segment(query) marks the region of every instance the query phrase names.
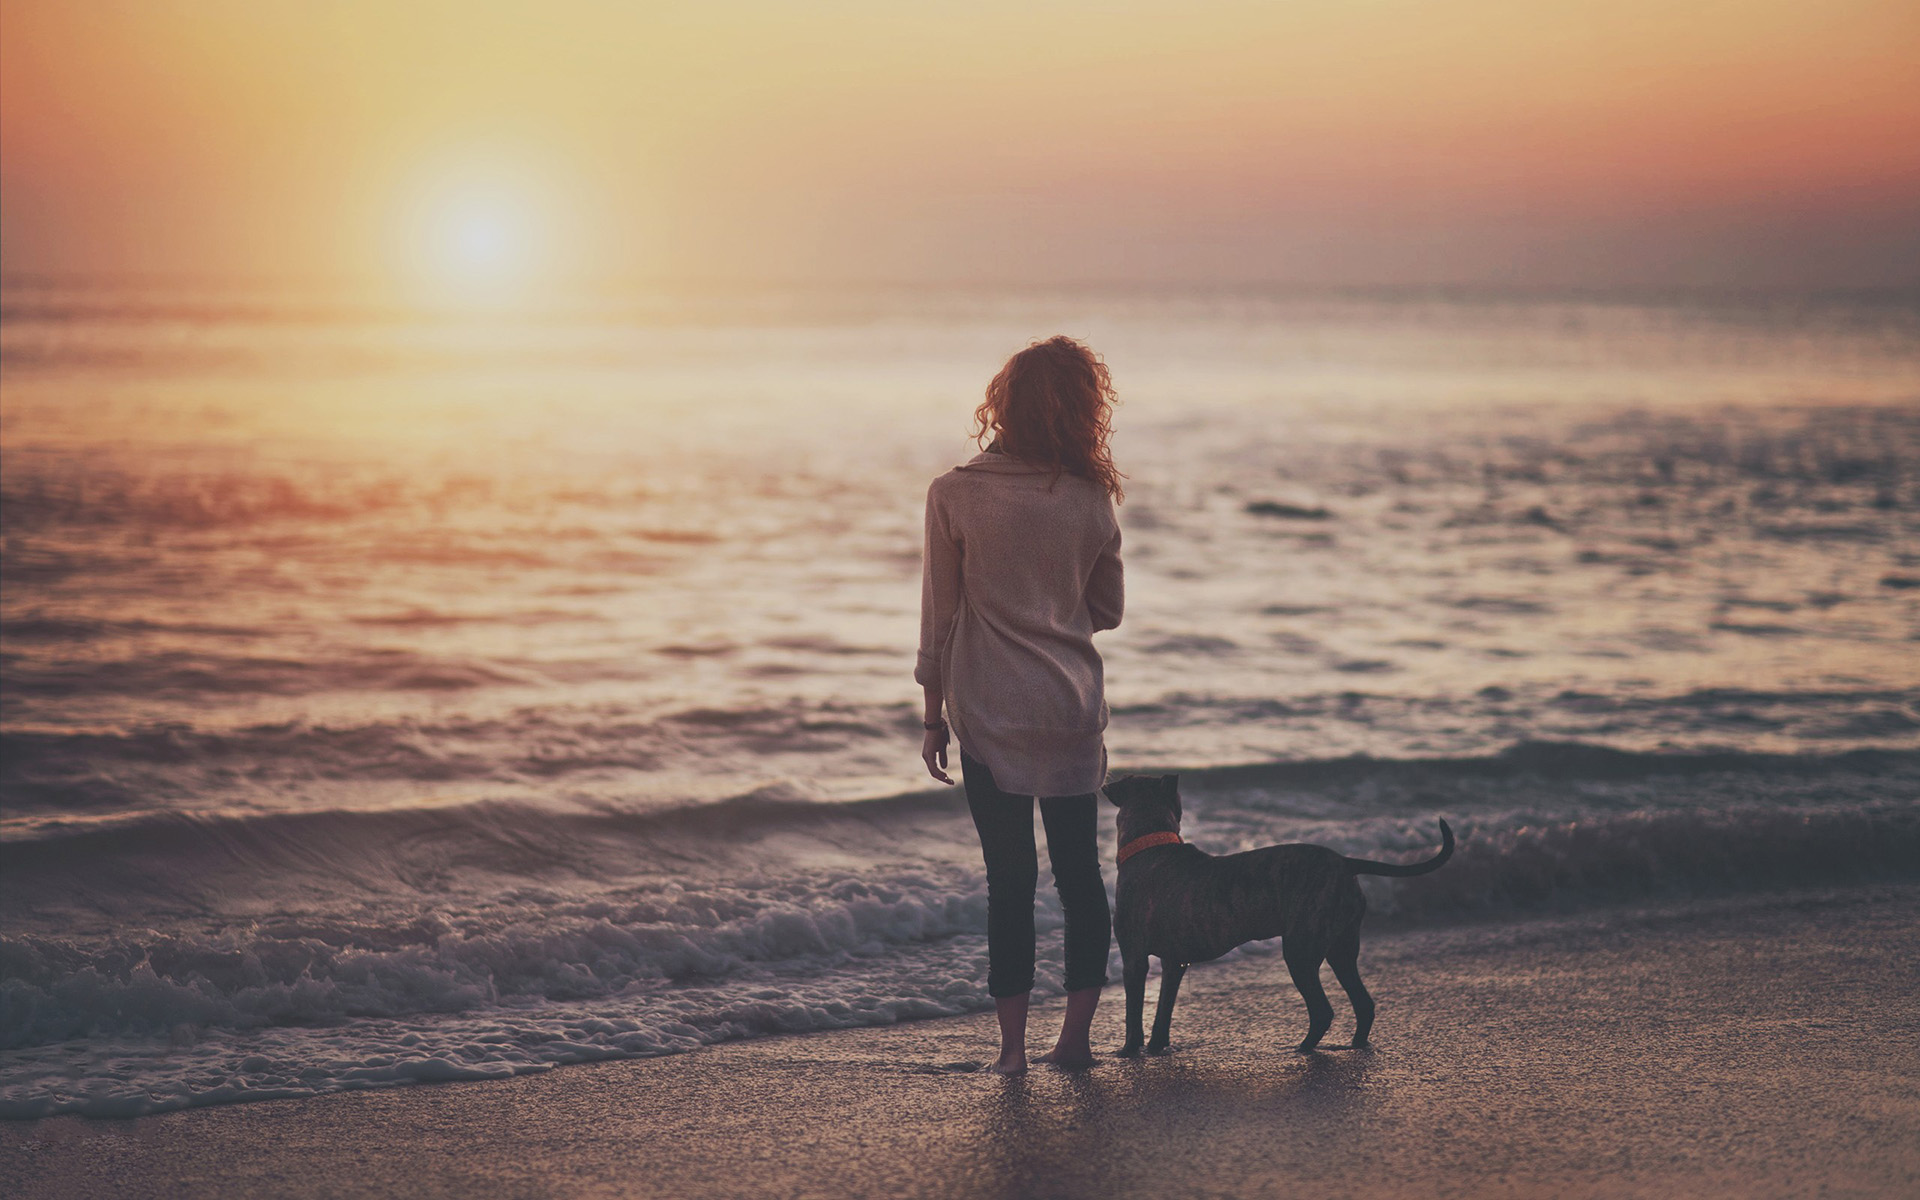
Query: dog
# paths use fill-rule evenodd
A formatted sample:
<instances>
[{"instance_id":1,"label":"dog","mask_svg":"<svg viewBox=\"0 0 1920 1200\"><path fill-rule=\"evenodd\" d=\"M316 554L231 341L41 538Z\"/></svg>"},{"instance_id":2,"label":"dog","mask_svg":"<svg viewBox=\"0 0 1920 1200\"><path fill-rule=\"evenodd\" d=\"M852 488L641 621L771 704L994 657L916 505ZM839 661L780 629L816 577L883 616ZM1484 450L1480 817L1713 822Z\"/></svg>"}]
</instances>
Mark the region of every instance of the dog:
<instances>
[{"instance_id":1,"label":"dog","mask_svg":"<svg viewBox=\"0 0 1920 1200\"><path fill-rule=\"evenodd\" d=\"M1332 1023L1333 1009L1320 982L1319 965L1328 960L1354 1008L1356 1027L1351 1048L1367 1046L1376 1008L1358 973L1359 932L1367 904L1355 877L1363 874L1406 877L1430 873L1445 864L1454 852L1454 833L1441 819L1442 846L1435 858L1403 866L1346 857L1326 847L1303 844L1277 845L1225 856L1212 856L1179 838L1182 811L1176 776L1127 776L1108 783L1105 794L1116 807L1119 844L1114 928L1122 955L1127 1007L1123 1056L1137 1056L1143 1047L1143 1015L1149 955L1161 959L1162 979L1148 1054L1167 1049L1172 1010L1187 965L1214 959L1247 942L1281 936L1284 961L1308 1008L1309 1028L1297 1051L1314 1051Z\"/></svg>"}]
</instances>

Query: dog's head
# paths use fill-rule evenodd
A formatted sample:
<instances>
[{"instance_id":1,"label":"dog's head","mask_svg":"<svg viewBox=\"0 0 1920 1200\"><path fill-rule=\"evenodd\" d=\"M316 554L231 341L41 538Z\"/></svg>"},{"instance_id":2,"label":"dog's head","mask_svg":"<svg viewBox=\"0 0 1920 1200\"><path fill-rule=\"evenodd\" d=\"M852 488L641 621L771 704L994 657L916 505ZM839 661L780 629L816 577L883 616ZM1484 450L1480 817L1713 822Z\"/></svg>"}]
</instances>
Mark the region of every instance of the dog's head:
<instances>
[{"instance_id":1,"label":"dog's head","mask_svg":"<svg viewBox=\"0 0 1920 1200\"><path fill-rule=\"evenodd\" d=\"M1119 839L1122 844L1147 834L1169 831L1177 833L1180 828L1182 812L1177 775L1159 776L1126 776L1110 781L1105 788L1106 797L1119 809L1117 817Z\"/></svg>"}]
</instances>

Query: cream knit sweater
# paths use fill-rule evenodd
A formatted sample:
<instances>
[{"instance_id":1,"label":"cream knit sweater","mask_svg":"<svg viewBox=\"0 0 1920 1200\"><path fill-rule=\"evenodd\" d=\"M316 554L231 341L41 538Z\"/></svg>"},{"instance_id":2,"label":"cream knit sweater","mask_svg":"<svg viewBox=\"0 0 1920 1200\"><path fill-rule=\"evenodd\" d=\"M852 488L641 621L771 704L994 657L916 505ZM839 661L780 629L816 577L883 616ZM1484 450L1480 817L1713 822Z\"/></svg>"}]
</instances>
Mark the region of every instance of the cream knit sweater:
<instances>
[{"instance_id":1,"label":"cream knit sweater","mask_svg":"<svg viewBox=\"0 0 1920 1200\"><path fill-rule=\"evenodd\" d=\"M952 731L967 754L988 766L1001 790L1016 794L1063 796L1094 792L1105 782L1106 758L1102 735L1107 722L1102 660L1092 643L1092 633L1119 625L1123 609L1121 537L1111 501L1097 483L988 451L932 481L927 497L921 631L915 679L942 692Z\"/></svg>"}]
</instances>

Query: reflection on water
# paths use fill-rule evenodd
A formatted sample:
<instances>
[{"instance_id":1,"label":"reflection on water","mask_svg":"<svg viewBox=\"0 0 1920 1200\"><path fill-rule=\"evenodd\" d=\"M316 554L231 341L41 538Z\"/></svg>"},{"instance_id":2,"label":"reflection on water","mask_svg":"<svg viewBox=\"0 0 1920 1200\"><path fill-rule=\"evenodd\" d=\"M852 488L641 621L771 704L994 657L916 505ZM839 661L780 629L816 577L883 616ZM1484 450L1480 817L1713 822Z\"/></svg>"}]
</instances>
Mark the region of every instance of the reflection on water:
<instances>
[{"instance_id":1,"label":"reflection on water","mask_svg":"<svg viewBox=\"0 0 1920 1200\"><path fill-rule=\"evenodd\" d=\"M425 322L378 310L256 296L178 299L14 288L5 302L6 719L16 741L14 811L380 805L489 796L632 808L773 787L829 798L913 787L910 679L921 498L927 477L963 456L965 415L998 358L1030 334L1069 328L1105 351L1120 378L1131 613L1108 638L1116 761L1194 764L1338 755L1478 753L1529 737L1785 750L1913 742L1920 568L1920 319L1910 308L1271 300L1255 297L749 296L670 319L659 304L548 315L515 327Z\"/></svg>"},{"instance_id":2,"label":"reflection on water","mask_svg":"<svg viewBox=\"0 0 1920 1200\"><path fill-rule=\"evenodd\" d=\"M1354 1138L1366 1124L1365 1087L1378 1062L1367 1052L1300 1055L1290 1052L1213 1054L1189 1050L1145 1060L1107 1061L1090 1071L994 1079L969 1100L966 1136L950 1140L968 1150L925 1174L943 1182L938 1194L1012 1198L1047 1195L1131 1194L1144 1190L1178 1195L1187 1172L1212 1176L1218 1163L1194 1160L1193 1155L1229 1153L1259 1162L1263 1140L1294 1151L1302 1144L1337 1146ZM1268 1123L1269 1138L1244 1136L1253 1121ZM1275 1015L1292 1013L1285 1000L1274 1005ZM1240 1136L1221 1137L1223 1124Z\"/></svg>"}]
</instances>

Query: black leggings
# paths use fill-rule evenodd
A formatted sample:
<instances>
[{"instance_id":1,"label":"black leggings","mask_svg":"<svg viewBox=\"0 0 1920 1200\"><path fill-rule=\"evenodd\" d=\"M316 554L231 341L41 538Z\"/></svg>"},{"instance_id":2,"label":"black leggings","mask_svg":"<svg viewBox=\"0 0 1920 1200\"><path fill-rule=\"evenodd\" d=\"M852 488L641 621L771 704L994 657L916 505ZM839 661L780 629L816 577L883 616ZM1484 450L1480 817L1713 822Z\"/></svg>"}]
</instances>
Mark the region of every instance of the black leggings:
<instances>
[{"instance_id":1,"label":"black leggings","mask_svg":"<svg viewBox=\"0 0 1920 1200\"><path fill-rule=\"evenodd\" d=\"M1034 797L1010 795L998 789L989 768L962 753L961 766L970 811L980 838L988 879L989 994L996 999L1024 994L1033 988L1036 956L1034 906L1038 867L1032 817ZM1104 984L1111 934L1110 911L1097 853L1097 797L1086 795L1039 798L1051 866L1065 916L1065 989L1071 992Z\"/></svg>"}]
</instances>

